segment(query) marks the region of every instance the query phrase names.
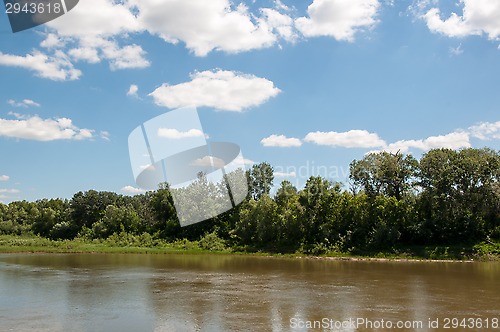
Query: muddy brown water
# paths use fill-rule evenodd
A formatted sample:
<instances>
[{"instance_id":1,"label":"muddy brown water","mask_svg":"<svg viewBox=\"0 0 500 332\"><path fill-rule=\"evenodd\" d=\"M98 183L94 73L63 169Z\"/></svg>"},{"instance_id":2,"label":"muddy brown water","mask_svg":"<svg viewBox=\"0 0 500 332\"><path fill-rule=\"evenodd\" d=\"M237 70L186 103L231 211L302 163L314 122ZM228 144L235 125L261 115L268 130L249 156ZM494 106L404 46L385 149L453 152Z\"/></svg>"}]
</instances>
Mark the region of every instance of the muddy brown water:
<instances>
[{"instance_id":1,"label":"muddy brown water","mask_svg":"<svg viewBox=\"0 0 500 332\"><path fill-rule=\"evenodd\" d=\"M155 255L133 254L1 254L0 259L0 331L309 331L428 331L437 330L500 331L500 263L345 261L227 255Z\"/></svg>"}]
</instances>

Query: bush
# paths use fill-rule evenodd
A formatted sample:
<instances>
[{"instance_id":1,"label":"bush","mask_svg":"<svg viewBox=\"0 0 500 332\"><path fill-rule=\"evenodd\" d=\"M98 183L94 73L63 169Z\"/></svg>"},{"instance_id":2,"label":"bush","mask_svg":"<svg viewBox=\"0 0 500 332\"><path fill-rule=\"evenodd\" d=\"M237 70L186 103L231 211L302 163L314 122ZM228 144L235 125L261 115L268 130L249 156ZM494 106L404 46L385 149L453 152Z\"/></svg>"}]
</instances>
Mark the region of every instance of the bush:
<instances>
[{"instance_id":1,"label":"bush","mask_svg":"<svg viewBox=\"0 0 500 332\"><path fill-rule=\"evenodd\" d=\"M207 233L198 241L198 245L201 249L217 251L222 251L227 249L226 242L217 235L216 232L210 232L212 233Z\"/></svg>"},{"instance_id":2,"label":"bush","mask_svg":"<svg viewBox=\"0 0 500 332\"><path fill-rule=\"evenodd\" d=\"M15 235L19 235L23 232L22 227L22 226L9 220L7 221L0 222L0 234L4 234L8 235L12 234Z\"/></svg>"}]
</instances>

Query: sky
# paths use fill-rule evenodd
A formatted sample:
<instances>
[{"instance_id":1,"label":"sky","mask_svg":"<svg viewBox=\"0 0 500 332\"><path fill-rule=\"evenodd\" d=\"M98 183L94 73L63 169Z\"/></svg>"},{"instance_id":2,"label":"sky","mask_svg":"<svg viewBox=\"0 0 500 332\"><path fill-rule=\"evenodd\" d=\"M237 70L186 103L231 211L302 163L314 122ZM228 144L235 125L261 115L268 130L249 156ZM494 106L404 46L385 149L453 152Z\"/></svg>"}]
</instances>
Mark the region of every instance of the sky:
<instances>
[{"instance_id":1,"label":"sky","mask_svg":"<svg viewBox=\"0 0 500 332\"><path fill-rule=\"evenodd\" d=\"M4 9L0 14L0 202L47 198L71 198L76 192L94 189L132 195L143 191L135 183L129 157L128 136L134 129L150 119L181 107L196 106L207 141L233 142L240 146L247 167L265 160L275 167L275 184L287 179L300 189L310 175L320 175L330 180L348 183L349 162L375 151L405 152L418 157L432 148L500 148L500 2L496 0L439 1L435 0L256 0L252 1L206 0L80 0L77 6L59 18L25 31L13 33Z\"/></svg>"}]
</instances>

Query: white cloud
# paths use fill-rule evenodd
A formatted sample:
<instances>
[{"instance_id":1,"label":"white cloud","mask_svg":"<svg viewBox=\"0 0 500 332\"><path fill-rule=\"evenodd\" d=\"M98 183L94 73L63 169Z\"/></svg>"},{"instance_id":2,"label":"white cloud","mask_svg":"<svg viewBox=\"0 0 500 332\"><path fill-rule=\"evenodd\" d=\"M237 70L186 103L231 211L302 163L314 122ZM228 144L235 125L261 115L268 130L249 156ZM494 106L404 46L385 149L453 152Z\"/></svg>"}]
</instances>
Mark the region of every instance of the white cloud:
<instances>
[{"instance_id":1,"label":"white cloud","mask_svg":"<svg viewBox=\"0 0 500 332\"><path fill-rule=\"evenodd\" d=\"M291 19L277 11L286 11L290 9L279 1L275 2L276 11L272 12L251 13L247 7L241 3L235 6L231 0L171 0L167 1L145 0L112 1L107 0L86 0L79 3L73 10L56 20L52 21L46 24L56 32L48 35L43 43L42 47L56 47L64 44L70 38L76 40L88 37L98 37L107 39L119 37L126 38L129 34L146 32L158 36L169 43L183 42L196 56L204 56L215 50L234 53L269 47L275 44L280 36L288 39L293 35L287 25L291 26Z\"/></svg>"},{"instance_id":2,"label":"white cloud","mask_svg":"<svg viewBox=\"0 0 500 332\"><path fill-rule=\"evenodd\" d=\"M458 130L445 135L431 136L425 139L415 140L402 140L388 145L382 150L393 152L399 151L406 152L413 148L425 151L438 148L447 148L456 150L463 148L468 148L472 146L470 142L470 136L482 140L491 140L500 139L500 121L495 122L484 122L471 126L466 130Z\"/></svg>"},{"instance_id":3,"label":"white cloud","mask_svg":"<svg viewBox=\"0 0 500 332\"><path fill-rule=\"evenodd\" d=\"M197 129L190 129L186 131L180 131L176 129L168 128L159 128L158 131L158 136L161 137L171 139L178 139L189 138L200 137L204 137L204 133L201 130Z\"/></svg>"},{"instance_id":4,"label":"white cloud","mask_svg":"<svg viewBox=\"0 0 500 332\"><path fill-rule=\"evenodd\" d=\"M278 10L289 11L291 10L291 8L287 6L280 0L275 0L274 2L275 8L280 9Z\"/></svg>"},{"instance_id":5,"label":"white cloud","mask_svg":"<svg viewBox=\"0 0 500 332\"><path fill-rule=\"evenodd\" d=\"M288 138L284 135L278 135L272 134L272 135L268 137L261 140L261 144L266 147L300 147L302 144L301 140L297 138Z\"/></svg>"},{"instance_id":6,"label":"white cloud","mask_svg":"<svg viewBox=\"0 0 500 332\"><path fill-rule=\"evenodd\" d=\"M78 61L85 61L91 63L97 63L104 59L109 61L111 70L141 68L145 68L150 66L150 62L146 59L146 52L139 46L134 44L121 47L116 41L97 36L82 36L78 41L78 47L69 50L68 54Z\"/></svg>"},{"instance_id":7,"label":"white cloud","mask_svg":"<svg viewBox=\"0 0 500 332\"><path fill-rule=\"evenodd\" d=\"M59 48L64 47L64 46L66 42L58 35L54 33L48 33L46 39L41 42L39 46L50 49L55 48Z\"/></svg>"},{"instance_id":8,"label":"white cloud","mask_svg":"<svg viewBox=\"0 0 500 332\"><path fill-rule=\"evenodd\" d=\"M347 132L312 132L307 134L304 141L326 146L352 148L377 148L367 153L374 153L382 151L408 153L412 149L417 149L425 152L432 149L445 148L456 150L471 147L470 137L474 137L482 140L487 140L500 139L500 121L495 122L485 122L474 125L465 130L456 130L450 133L443 135L430 136L424 139L400 140L389 144L380 138L378 134L369 132L365 130L351 130Z\"/></svg>"},{"instance_id":9,"label":"white cloud","mask_svg":"<svg viewBox=\"0 0 500 332\"><path fill-rule=\"evenodd\" d=\"M75 80L81 76L80 70L74 68L69 59L95 64L105 60L109 62L111 70L150 67L145 51L140 45L130 44L129 39L131 35L146 33L158 36L169 43L182 43L197 56L204 56L213 51L232 53L242 52L270 47L277 44L279 40L294 41L297 37L297 26L305 36L329 35L341 40L353 40L356 32L370 28L377 23L375 16L380 5L378 0L315 0L308 8L308 16L293 20L289 13L295 9L288 7L278 0L274 0L274 8L259 8L250 10L244 3L235 3L230 0L170 0L166 1L150 0L126 0L122 1L102 0L87 0L81 2L68 13L46 24L49 29L40 46L55 53L54 55L47 55L37 50L25 56L12 55L0 53L0 64L21 67L33 70L41 77L56 80Z\"/></svg>"},{"instance_id":10,"label":"white cloud","mask_svg":"<svg viewBox=\"0 0 500 332\"><path fill-rule=\"evenodd\" d=\"M0 181L7 181L11 178L9 176L5 175L1 175L0 177Z\"/></svg>"},{"instance_id":11,"label":"white cloud","mask_svg":"<svg viewBox=\"0 0 500 332\"><path fill-rule=\"evenodd\" d=\"M191 164L192 166L211 167L221 168L225 166L225 162L221 159L216 157L210 156L205 156L205 157L194 160Z\"/></svg>"},{"instance_id":12,"label":"white cloud","mask_svg":"<svg viewBox=\"0 0 500 332\"><path fill-rule=\"evenodd\" d=\"M469 141L469 134L465 132L454 132L445 135L433 136L429 137L422 142L424 142L425 150L428 150L438 148L443 148L456 149L472 147Z\"/></svg>"},{"instance_id":13,"label":"white cloud","mask_svg":"<svg viewBox=\"0 0 500 332\"><path fill-rule=\"evenodd\" d=\"M74 68L72 63L69 60L65 54L57 50L54 56L49 56L36 50L26 56L22 56L0 53L0 65L24 68L35 72L37 76L57 81L74 80L78 79L81 75L81 71Z\"/></svg>"},{"instance_id":14,"label":"white cloud","mask_svg":"<svg viewBox=\"0 0 500 332\"><path fill-rule=\"evenodd\" d=\"M153 97L157 105L172 108L178 108L186 106L211 107L221 110L241 112L246 108L257 106L280 93L279 89L275 87L273 82L266 79L257 77L253 75L244 74L231 71L217 70L209 71L197 72L191 75L192 80L189 82L173 85L164 84L148 95Z\"/></svg>"},{"instance_id":15,"label":"white cloud","mask_svg":"<svg viewBox=\"0 0 500 332\"><path fill-rule=\"evenodd\" d=\"M263 8L261 11L265 20L270 28L275 30L282 38L289 41L293 41L297 38L297 34L295 32L293 28L293 21L291 17L285 14L283 14L278 11L274 9L267 8Z\"/></svg>"},{"instance_id":16,"label":"white cloud","mask_svg":"<svg viewBox=\"0 0 500 332\"><path fill-rule=\"evenodd\" d=\"M138 86L135 84L131 84L127 93L127 96L138 97Z\"/></svg>"},{"instance_id":17,"label":"white cloud","mask_svg":"<svg viewBox=\"0 0 500 332\"><path fill-rule=\"evenodd\" d=\"M251 160L244 158L240 155L237 157L232 161L230 163L232 167L243 168L245 168L245 165L249 165L248 166L255 164L256 163L252 160Z\"/></svg>"},{"instance_id":18,"label":"white cloud","mask_svg":"<svg viewBox=\"0 0 500 332\"><path fill-rule=\"evenodd\" d=\"M469 131L471 135L472 136L479 139L483 140L500 139L500 121L498 121L493 123L489 122L483 122L473 126L469 127Z\"/></svg>"},{"instance_id":19,"label":"white cloud","mask_svg":"<svg viewBox=\"0 0 500 332\"><path fill-rule=\"evenodd\" d=\"M41 43L41 47L57 48L61 51L63 47L67 47L65 51L71 58L77 61L83 61L94 64L105 60L109 61L111 70L138 68L144 68L150 66L150 62L146 58L146 53L141 46L133 44L121 46L118 39L126 40L130 33L138 33L144 31L128 1L90 0L82 1L72 10L56 20L51 21L46 24L55 31L48 34L45 40Z\"/></svg>"},{"instance_id":20,"label":"white cloud","mask_svg":"<svg viewBox=\"0 0 500 332\"><path fill-rule=\"evenodd\" d=\"M130 186L126 186L122 188L121 187L121 191L125 193L134 194L140 194L145 192L145 190L138 188L137 188Z\"/></svg>"},{"instance_id":21,"label":"white cloud","mask_svg":"<svg viewBox=\"0 0 500 332\"><path fill-rule=\"evenodd\" d=\"M74 60L79 61L84 61L93 64L101 62L97 49L88 47L79 47L77 48L73 48L68 51L68 53Z\"/></svg>"},{"instance_id":22,"label":"white cloud","mask_svg":"<svg viewBox=\"0 0 500 332\"><path fill-rule=\"evenodd\" d=\"M390 152L395 152L399 151L405 154L411 148L415 148L424 151L428 151L432 149L442 148L446 148L456 150L463 148L467 148L471 147L469 139L469 133L462 131L458 131L443 135L435 136L431 136L425 139L415 140L401 140L394 143L389 144L382 150Z\"/></svg>"},{"instance_id":23,"label":"white cloud","mask_svg":"<svg viewBox=\"0 0 500 332\"><path fill-rule=\"evenodd\" d=\"M140 25L145 28L152 34L156 34L169 43L184 42L187 48L192 51L198 56L204 56L214 50L235 53L272 46L277 39L264 19L256 17L250 13L245 5L241 4L234 8L229 0L192 0L188 1L182 0L159 1L155 0L135 0L129 2L135 5L139 13L137 18Z\"/></svg>"},{"instance_id":24,"label":"white cloud","mask_svg":"<svg viewBox=\"0 0 500 332\"><path fill-rule=\"evenodd\" d=\"M429 9L420 17L426 21L429 29L433 32L442 34L451 37L461 37L486 34L490 40L498 40L500 36L500 2L497 0L461 0L459 4L463 5L463 10L461 14L453 13L447 18L442 20L440 10L437 6ZM429 5L427 2L420 6Z\"/></svg>"},{"instance_id":25,"label":"white cloud","mask_svg":"<svg viewBox=\"0 0 500 332\"><path fill-rule=\"evenodd\" d=\"M309 17L301 17L295 20L295 26L305 37L324 36L330 36L340 41L353 41L357 32L372 28L377 24L376 16L380 5L379 0L314 0L312 4L308 6L307 12Z\"/></svg>"},{"instance_id":26,"label":"white cloud","mask_svg":"<svg viewBox=\"0 0 500 332\"><path fill-rule=\"evenodd\" d=\"M110 61L110 66L111 70L126 69L141 68L145 68L150 66L150 62L145 58L146 52L142 48L142 47L134 44L121 47L119 47L117 43L113 42L109 42L101 49L103 53L104 57Z\"/></svg>"},{"instance_id":27,"label":"white cloud","mask_svg":"<svg viewBox=\"0 0 500 332\"><path fill-rule=\"evenodd\" d=\"M129 1L88 0L80 1L76 7L66 14L58 18L47 23L47 26L55 29L60 36L74 37L91 36L110 36L134 32L138 32L142 30L141 26L128 5Z\"/></svg>"},{"instance_id":28,"label":"white cloud","mask_svg":"<svg viewBox=\"0 0 500 332\"><path fill-rule=\"evenodd\" d=\"M0 136L22 139L41 141L47 141L67 139L68 140L79 140L88 139L93 137L93 130L85 129L80 129L72 124L72 120L67 118L43 119L36 115L34 116L27 116L22 119L11 120L0 118Z\"/></svg>"},{"instance_id":29,"label":"white cloud","mask_svg":"<svg viewBox=\"0 0 500 332\"><path fill-rule=\"evenodd\" d=\"M26 107L24 108L31 107L38 107L42 106L40 104L29 99L25 99L19 102L17 102L14 100L11 99L7 101L9 105L13 106L14 107Z\"/></svg>"},{"instance_id":30,"label":"white cloud","mask_svg":"<svg viewBox=\"0 0 500 332\"><path fill-rule=\"evenodd\" d=\"M371 133L365 130L351 130L346 132L320 132L320 131L308 133L304 139L307 142L311 142L319 145L323 145L335 147L356 148L373 148L385 146L385 142L375 133Z\"/></svg>"},{"instance_id":31,"label":"white cloud","mask_svg":"<svg viewBox=\"0 0 500 332\"><path fill-rule=\"evenodd\" d=\"M296 172L294 171L290 172L274 172L274 175L277 177L296 177Z\"/></svg>"},{"instance_id":32,"label":"white cloud","mask_svg":"<svg viewBox=\"0 0 500 332\"><path fill-rule=\"evenodd\" d=\"M0 193L18 193L21 192L17 189L0 189Z\"/></svg>"}]
</instances>

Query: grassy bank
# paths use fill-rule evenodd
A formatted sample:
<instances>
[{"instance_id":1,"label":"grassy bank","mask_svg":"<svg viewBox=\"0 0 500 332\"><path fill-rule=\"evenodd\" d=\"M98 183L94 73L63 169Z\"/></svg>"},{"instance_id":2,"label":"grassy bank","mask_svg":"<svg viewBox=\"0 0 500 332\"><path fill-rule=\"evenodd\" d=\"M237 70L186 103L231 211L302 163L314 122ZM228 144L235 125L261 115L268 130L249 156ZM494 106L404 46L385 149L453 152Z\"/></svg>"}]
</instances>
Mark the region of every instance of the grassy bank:
<instances>
[{"instance_id":1,"label":"grassy bank","mask_svg":"<svg viewBox=\"0 0 500 332\"><path fill-rule=\"evenodd\" d=\"M198 241L179 240L171 242L155 239L148 235L136 236L125 234L116 234L105 240L91 240L78 238L73 240L52 240L35 236L22 236L0 235L0 253L132 253L159 254L239 254L298 257L320 257L332 259L363 259L386 260L425 260L500 261L500 243L491 242L465 246L419 246L395 248L387 251L341 252L327 252L321 255L313 255L298 251L293 252L287 251L278 251L274 249L266 248L245 247L231 248L227 247L222 239L212 238L210 234Z\"/></svg>"}]
</instances>

